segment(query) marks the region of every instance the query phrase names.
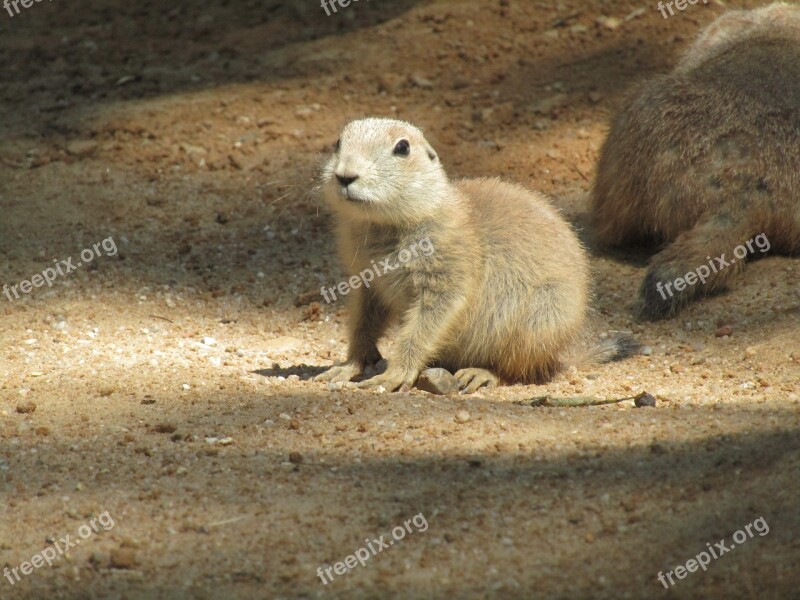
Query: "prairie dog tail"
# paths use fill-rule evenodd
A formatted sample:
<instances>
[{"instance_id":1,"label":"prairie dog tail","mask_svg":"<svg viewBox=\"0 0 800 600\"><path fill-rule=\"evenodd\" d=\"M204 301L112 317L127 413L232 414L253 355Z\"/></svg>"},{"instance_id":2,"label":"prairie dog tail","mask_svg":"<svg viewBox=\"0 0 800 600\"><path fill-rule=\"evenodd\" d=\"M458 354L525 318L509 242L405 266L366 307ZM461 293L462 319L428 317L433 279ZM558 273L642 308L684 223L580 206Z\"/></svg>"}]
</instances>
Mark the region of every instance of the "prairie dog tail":
<instances>
[{"instance_id":1,"label":"prairie dog tail","mask_svg":"<svg viewBox=\"0 0 800 600\"><path fill-rule=\"evenodd\" d=\"M597 342L587 344L578 349L569 359L569 363L575 366L595 364L602 364L624 360L641 352L642 344L628 333L617 333Z\"/></svg>"}]
</instances>

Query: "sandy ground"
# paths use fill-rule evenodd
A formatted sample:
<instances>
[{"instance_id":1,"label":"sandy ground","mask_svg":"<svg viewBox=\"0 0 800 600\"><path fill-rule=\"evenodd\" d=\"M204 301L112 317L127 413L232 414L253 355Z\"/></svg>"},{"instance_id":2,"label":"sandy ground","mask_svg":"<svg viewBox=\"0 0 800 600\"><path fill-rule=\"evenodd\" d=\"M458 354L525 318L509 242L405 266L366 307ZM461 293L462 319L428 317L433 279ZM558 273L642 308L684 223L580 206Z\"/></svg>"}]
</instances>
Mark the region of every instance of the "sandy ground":
<instances>
[{"instance_id":1,"label":"sandy ground","mask_svg":"<svg viewBox=\"0 0 800 600\"><path fill-rule=\"evenodd\" d=\"M698 303L674 319L654 324L637 321L632 308L648 255L639 251L608 253L595 249L586 226L586 196L609 117L630 83L669 68L694 34L724 8L699 2L665 21L653 5L634 2L413 1L361 0L328 17L317 2L68 2L54 0L0 18L0 283L13 286L104 241L90 262L13 301L0 294L0 567L12 569L68 535L80 544L13 584L0 577L0 598L216 599L221 598L798 598L800 586L800 397L800 262L772 256L753 264L730 292ZM297 297L340 281L328 214L311 192L316 169L347 119L367 115L401 116L424 126L452 176L499 175L546 192L580 230L592 252L596 333L630 330L651 352L620 363L569 370L547 385L506 387L465 397L333 391L309 378L345 355L346 313L342 306ZM656 574L673 569L761 517L770 527L665 590ZM417 515L425 524L325 586L316 575ZM658 397L657 407L532 408L522 401L538 396L630 397L644 390Z\"/></svg>"}]
</instances>

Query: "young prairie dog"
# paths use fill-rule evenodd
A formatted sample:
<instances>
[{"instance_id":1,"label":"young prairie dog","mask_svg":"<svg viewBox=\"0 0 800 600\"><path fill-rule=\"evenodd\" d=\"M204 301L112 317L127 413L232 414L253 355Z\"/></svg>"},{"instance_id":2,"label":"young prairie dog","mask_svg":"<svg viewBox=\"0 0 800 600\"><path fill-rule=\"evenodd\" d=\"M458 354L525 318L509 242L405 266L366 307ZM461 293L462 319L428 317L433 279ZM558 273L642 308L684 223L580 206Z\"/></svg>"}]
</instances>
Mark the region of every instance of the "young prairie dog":
<instances>
[{"instance_id":1,"label":"young prairie dog","mask_svg":"<svg viewBox=\"0 0 800 600\"><path fill-rule=\"evenodd\" d=\"M343 129L335 152L322 171L322 191L336 215L339 255L349 277L390 256L397 268L350 292L350 336L347 362L319 375L318 380L347 382L362 373L366 365L381 358L376 344L391 322L400 321L400 329L385 372L359 383L359 387L394 389L413 385L423 368L436 365L454 372L465 394L498 382L532 382L547 379L558 370L560 353L570 346L582 329L587 308L588 278L585 254L573 231L543 196L497 179L449 180L438 157L419 129L403 121L371 118L351 122ZM433 248L432 252L407 252L423 240ZM405 260L396 260L405 251Z\"/></svg>"},{"instance_id":2,"label":"young prairie dog","mask_svg":"<svg viewBox=\"0 0 800 600\"><path fill-rule=\"evenodd\" d=\"M774 253L797 254L800 250L800 8L784 4L775 4L753 11L734 11L724 14L705 29L671 74L656 77L637 87L615 119L601 153L592 194L593 217L600 240L611 246L646 240L667 245L653 257L640 291L643 315L653 319L671 316L696 297L720 290L741 271L748 256L716 262L729 265L713 271L703 284L691 285L676 293L664 294L664 285L677 280L719 257L730 257L734 248L761 235L766 236Z\"/></svg>"}]
</instances>

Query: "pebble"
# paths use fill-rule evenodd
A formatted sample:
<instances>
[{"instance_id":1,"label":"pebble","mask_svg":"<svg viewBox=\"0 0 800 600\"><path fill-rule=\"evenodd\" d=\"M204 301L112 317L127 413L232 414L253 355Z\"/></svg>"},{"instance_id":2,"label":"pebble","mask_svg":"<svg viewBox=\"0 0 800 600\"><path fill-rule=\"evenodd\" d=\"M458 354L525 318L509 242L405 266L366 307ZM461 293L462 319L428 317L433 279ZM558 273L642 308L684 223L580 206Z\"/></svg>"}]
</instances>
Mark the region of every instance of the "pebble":
<instances>
[{"instance_id":1,"label":"pebble","mask_svg":"<svg viewBox=\"0 0 800 600\"><path fill-rule=\"evenodd\" d=\"M620 18L602 16L597 19L597 23L602 26L609 30L613 31L619 28L621 24Z\"/></svg>"},{"instance_id":2,"label":"pebble","mask_svg":"<svg viewBox=\"0 0 800 600\"><path fill-rule=\"evenodd\" d=\"M202 344L208 346L214 346L218 343L217 342L213 337L204 337L200 340Z\"/></svg>"},{"instance_id":3,"label":"pebble","mask_svg":"<svg viewBox=\"0 0 800 600\"><path fill-rule=\"evenodd\" d=\"M718 328L715 332L715 336L718 337L731 336L733 332L732 326L728 325L723 325Z\"/></svg>"},{"instance_id":4,"label":"pebble","mask_svg":"<svg viewBox=\"0 0 800 600\"><path fill-rule=\"evenodd\" d=\"M33 413L36 409L36 404L31 401L25 401L18 403L16 407L16 411L21 414L28 414Z\"/></svg>"},{"instance_id":5,"label":"pebble","mask_svg":"<svg viewBox=\"0 0 800 600\"><path fill-rule=\"evenodd\" d=\"M234 444L233 438L229 437L224 437L220 438L214 437L208 437L204 439L207 444L226 446Z\"/></svg>"},{"instance_id":6,"label":"pebble","mask_svg":"<svg viewBox=\"0 0 800 600\"><path fill-rule=\"evenodd\" d=\"M648 407L656 407L656 398L649 393L645 393L645 394L635 399L635 405L637 408Z\"/></svg>"},{"instance_id":7,"label":"pebble","mask_svg":"<svg viewBox=\"0 0 800 600\"><path fill-rule=\"evenodd\" d=\"M297 452L291 452L289 455L289 461L294 464L301 464L303 461L303 457L301 453Z\"/></svg>"},{"instance_id":8,"label":"pebble","mask_svg":"<svg viewBox=\"0 0 800 600\"><path fill-rule=\"evenodd\" d=\"M755 347L750 346L752 347L747 347L744 352L744 358L747 359L755 357L757 353Z\"/></svg>"},{"instance_id":9,"label":"pebble","mask_svg":"<svg viewBox=\"0 0 800 600\"><path fill-rule=\"evenodd\" d=\"M131 549L125 548L111 550L110 557L110 567L117 569L131 569L138 565L138 559L135 552Z\"/></svg>"},{"instance_id":10,"label":"pebble","mask_svg":"<svg viewBox=\"0 0 800 600\"><path fill-rule=\"evenodd\" d=\"M471 417L470 413L464 409L458 411L455 415L455 421L458 423L465 423L469 421Z\"/></svg>"},{"instance_id":11,"label":"pebble","mask_svg":"<svg viewBox=\"0 0 800 600\"><path fill-rule=\"evenodd\" d=\"M442 368L431 368L423 371L420 375L416 383L416 387L421 390L434 394L445 395L459 392L458 380L448 371Z\"/></svg>"},{"instance_id":12,"label":"pebble","mask_svg":"<svg viewBox=\"0 0 800 600\"><path fill-rule=\"evenodd\" d=\"M645 356L651 356L653 352L652 348L648 346L644 346L641 350L641 354Z\"/></svg>"},{"instance_id":13,"label":"pebble","mask_svg":"<svg viewBox=\"0 0 800 600\"><path fill-rule=\"evenodd\" d=\"M413 74L410 79L413 84L420 88L427 89L433 89L433 83L428 79L419 74Z\"/></svg>"},{"instance_id":14,"label":"pebble","mask_svg":"<svg viewBox=\"0 0 800 600\"><path fill-rule=\"evenodd\" d=\"M90 140L78 140L69 142L66 146L66 151L71 155L81 157L88 156L94 153L99 145L95 142Z\"/></svg>"},{"instance_id":15,"label":"pebble","mask_svg":"<svg viewBox=\"0 0 800 600\"><path fill-rule=\"evenodd\" d=\"M541 99L536 101L529 106L529 110L535 113L542 114L550 113L552 110L565 104L568 98L566 94L558 94L549 98Z\"/></svg>"}]
</instances>

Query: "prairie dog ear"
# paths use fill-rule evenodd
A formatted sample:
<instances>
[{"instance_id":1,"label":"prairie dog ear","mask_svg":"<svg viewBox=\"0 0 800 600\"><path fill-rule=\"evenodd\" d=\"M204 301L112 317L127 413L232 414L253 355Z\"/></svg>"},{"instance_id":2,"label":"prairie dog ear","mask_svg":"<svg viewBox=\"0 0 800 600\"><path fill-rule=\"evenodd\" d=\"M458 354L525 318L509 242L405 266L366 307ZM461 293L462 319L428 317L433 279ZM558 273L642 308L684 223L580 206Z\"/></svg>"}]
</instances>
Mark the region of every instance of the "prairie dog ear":
<instances>
[{"instance_id":1,"label":"prairie dog ear","mask_svg":"<svg viewBox=\"0 0 800 600\"><path fill-rule=\"evenodd\" d=\"M422 135L423 133L422 141L425 152L432 163L439 160L438 153L434 149L435 146L440 146L440 141L435 134L428 132L424 132L421 130Z\"/></svg>"}]
</instances>

